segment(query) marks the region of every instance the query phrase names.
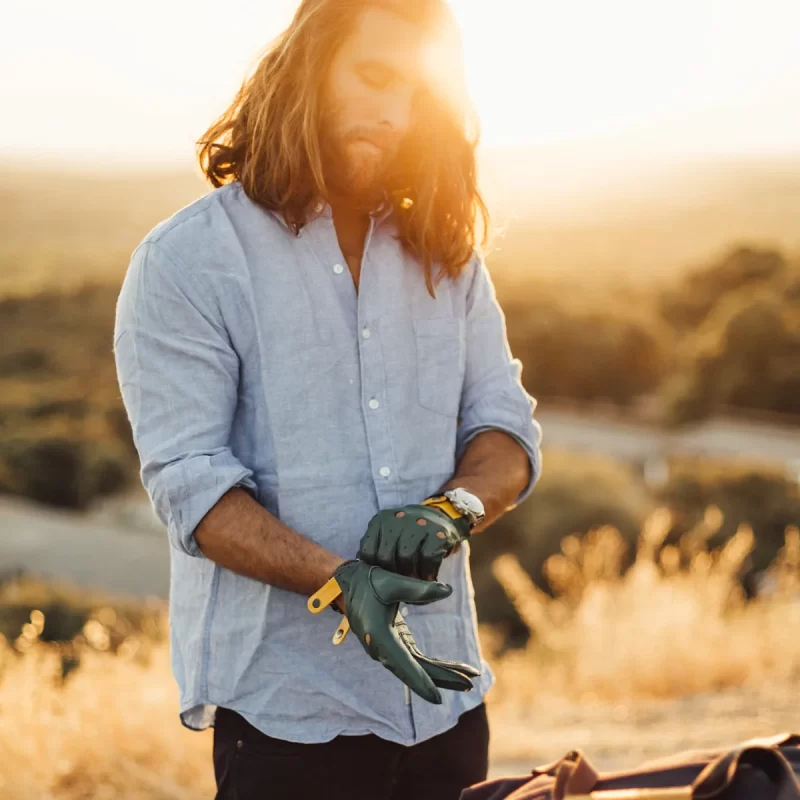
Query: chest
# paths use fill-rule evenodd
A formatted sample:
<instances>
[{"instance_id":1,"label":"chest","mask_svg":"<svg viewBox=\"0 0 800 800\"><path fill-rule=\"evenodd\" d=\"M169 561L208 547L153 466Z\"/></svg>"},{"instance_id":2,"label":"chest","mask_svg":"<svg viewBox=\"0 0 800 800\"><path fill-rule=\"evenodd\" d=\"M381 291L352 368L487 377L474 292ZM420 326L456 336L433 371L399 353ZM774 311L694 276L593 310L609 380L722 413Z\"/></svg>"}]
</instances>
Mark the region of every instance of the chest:
<instances>
[{"instance_id":1,"label":"chest","mask_svg":"<svg viewBox=\"0 0 800 800\"><path fill-rule=\"evenodd\" d=\"M466 352L465 300L457 284L446 280L439 283L435 299L428 294L421 269L392 236L373 236L366 244L361 260L358 293L335 238L308 236L293 240L250 269L250 297L241 296L232 327L236 333L234 345L240 357L242 391L254 414L261 414L269 426L274 448L282 465L282 480L292 482L292 464L297 464L297 482L308 480L308 463L325 463L330 470L352 470L352 452L368 442L384 448L375 467L389 467L391 476L411 478L421 470L445 471L449 468L463 384ZM421 441L443 442L444 449L435 448L426 460L418 451Z\"/></svg>"},{"instance_id":2,"label":"chest","mask_svg":"<svg viewBox=\"0 0 800 800\"><path fill-rule=\"evenodd\" d=\"M355 292L358 293L361 273L361 260L362 256L360 251L356 252L349 250L343 249L343 253L346 264L349 270L354 287Z\"/></svg>"},{"instance_id":3,"label":"chest","mask_svg":"<svg viewBox=\"0 0 800 800\"><path fill-rule=\"evenodd\" d=\"M339 248L343 256L350 273L355 292L358 293L360 280L362 259L367 238L371 231L371 224L365 217L355 219L347 219L335 222L334 227Z\"/></svg>"}]
</instances>

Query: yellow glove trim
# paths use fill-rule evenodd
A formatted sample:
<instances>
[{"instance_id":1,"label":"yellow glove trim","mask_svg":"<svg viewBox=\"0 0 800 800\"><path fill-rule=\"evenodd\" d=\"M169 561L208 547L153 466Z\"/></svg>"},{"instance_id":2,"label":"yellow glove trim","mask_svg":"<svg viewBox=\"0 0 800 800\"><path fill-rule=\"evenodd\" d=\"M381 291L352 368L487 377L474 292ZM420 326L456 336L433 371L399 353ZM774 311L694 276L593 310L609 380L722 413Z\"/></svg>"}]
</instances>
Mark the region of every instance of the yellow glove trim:
<instances>
[{"instance_id":1,"label":"yellow glove trim","mask_svg":"<svg viewBox=\"0 0 800 800\"><path fill-rule=\"evenodd\" d=\"M307 603L307 607L311 613L317 614L332 604L343 592L336 579L332 577L316 592L310 597ZM346 637L350 629L350 625L348 620L345 615L332 639L333 645L338 645L342 643Z\"/></svg>"},{"instance_id":2,"label":"yellow glove trim","mask_svg":"<svg viewBox=\"0 0 800 800\"><path fill-rule=\"evenodd\" d=\"M334 602L342 593L342 591L336 579L332 577L318 590L309 599L307 603L308 610L314 614L318 614Z\"/></svg>"},{"instance_id":3,"label":"yellow glove trim","mask_svg":"<svg viewBox=\"0 0 800 800\"><path fill-rule=\"evenodd\" d=\"M443 495L427 498L420 504L438 508L448 515L451 519L457 519L463 516L453 505L449 499Z\"/></svg>"}]
</instances>

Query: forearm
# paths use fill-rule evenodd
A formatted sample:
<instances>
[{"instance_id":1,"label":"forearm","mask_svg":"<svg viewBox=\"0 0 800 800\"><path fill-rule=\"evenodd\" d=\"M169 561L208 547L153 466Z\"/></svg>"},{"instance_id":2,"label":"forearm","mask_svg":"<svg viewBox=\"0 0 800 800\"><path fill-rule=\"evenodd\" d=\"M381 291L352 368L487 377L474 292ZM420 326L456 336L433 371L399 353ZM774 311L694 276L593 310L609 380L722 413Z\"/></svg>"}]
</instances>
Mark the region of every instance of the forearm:
<instances>
[{"instance_id":1,"label":"forearm","mask_svg":"<svg viewBox=\"0 0 800 800\"><path fill-rule=\"evenodd\" d=\"M239 487L227 492L206 515L195 530L195 539L202 553L216 563L239 574L288 590L307 595L313 594L324 584L338 566L346 560L328 551L286 525L260 505L249 493Z\"/></svg>"},{"instance_id":2,"label":"forearm","mask_svg":"<svg viewBox=\"0 0 800 800\"><path fill-rule=\"evenodd\" d=\"M484 503L485 520L473 529L473 533L480 532L502 516L511 506L530 480L530 461L525 450L514 438L500 430L487 430L475 436L468 444L453 476L440 490L444 490L461 486L474 494Z\"/></svg>"}]
</instances>

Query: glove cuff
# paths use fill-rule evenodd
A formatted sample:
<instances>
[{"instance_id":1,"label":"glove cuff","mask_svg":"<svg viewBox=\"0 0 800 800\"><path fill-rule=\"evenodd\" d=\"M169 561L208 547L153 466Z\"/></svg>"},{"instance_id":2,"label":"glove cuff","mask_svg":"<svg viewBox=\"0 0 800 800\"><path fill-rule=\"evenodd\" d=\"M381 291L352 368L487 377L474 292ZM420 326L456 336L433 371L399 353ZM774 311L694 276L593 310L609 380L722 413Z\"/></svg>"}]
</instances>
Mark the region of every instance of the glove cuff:
<instances>
[{"instance_id":1,"label":"glove cuff","mask_svg":"<svg viewBox=\"0 0 800 800\"><path fill-rule=\"evenodd\" d=\"M464 517L464 515L456 509L452 502L444 494L437 494L429 497L422 501L420 505L434 507L440 510L444 513L451 519L455 521Z\"/></svg>"},{"instance_id":2,"label":"glove cuff","mask_svg":"<svg viewBox=\"0 0 800 800\"><path fill-rule=\"evenodd\" d=\"M357 563L360 559L355 558L345 561L337 567L334 571L331 576L333 578L337 578L340 573L349 565Z\"/></svg>"},{"instance_id":3,"label":"glove cuff","mask_svg":"<svg viewBox=\"0 0 800 800\"><path fill-rule=\"evenodd\" d=\"M435 508L445 514L456 527L463 540L469 539L471 534L471 526L469 518L457 510L451 501L445 495L439 494L425 499L419 504L428 507Z\"/></svg>"}]
</instances>

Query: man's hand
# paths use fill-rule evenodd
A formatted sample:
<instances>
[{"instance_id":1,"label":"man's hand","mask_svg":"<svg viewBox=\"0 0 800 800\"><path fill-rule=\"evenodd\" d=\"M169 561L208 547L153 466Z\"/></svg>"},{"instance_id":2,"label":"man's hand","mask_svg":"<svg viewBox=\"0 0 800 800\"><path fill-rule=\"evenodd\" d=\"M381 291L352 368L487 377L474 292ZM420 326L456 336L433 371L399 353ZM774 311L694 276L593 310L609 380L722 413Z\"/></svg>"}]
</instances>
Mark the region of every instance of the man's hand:
<instances>
[{"instance_id":1,"label":"man's hand","mask_svg":"<svg viewBox=\"0 0 800 800\"><path fill-rule=\"evenodd\" d=\"M397 611L400 602L417 605L426 604L448 597L452 592L452 587L446 584L419 580L398 575L358 560L352 560L340 565L333 574L343 593L347 618L353 631L370 657L382 664L420 696L434 704L441 704L442 699L437 687L459 691L472 690L472 679L480 675L480 671L469 665L432 658L424 655L419 649L404 619Z\"/></svg>"},{"instance_id":2,"label":"man's hand","mask_svg":"<svg viewBox=\"0 0 800 800\"><path fill-rule=\"evenodd\" d=\"M399 574L425 580L436 580L442 561L463 541L470 537L469 524L465 516L454 520L438 508L421 505L408 505L403 507L380 510L370 521L361 542L357 557L368 563Z\"/></svg>"}]
</instances>

